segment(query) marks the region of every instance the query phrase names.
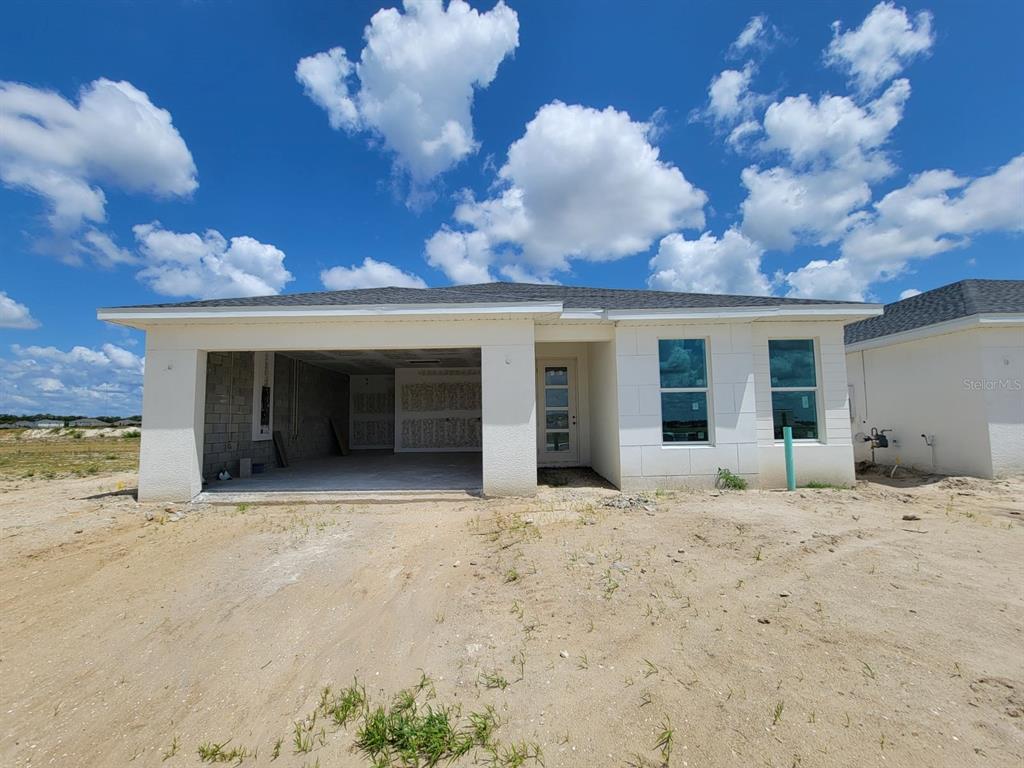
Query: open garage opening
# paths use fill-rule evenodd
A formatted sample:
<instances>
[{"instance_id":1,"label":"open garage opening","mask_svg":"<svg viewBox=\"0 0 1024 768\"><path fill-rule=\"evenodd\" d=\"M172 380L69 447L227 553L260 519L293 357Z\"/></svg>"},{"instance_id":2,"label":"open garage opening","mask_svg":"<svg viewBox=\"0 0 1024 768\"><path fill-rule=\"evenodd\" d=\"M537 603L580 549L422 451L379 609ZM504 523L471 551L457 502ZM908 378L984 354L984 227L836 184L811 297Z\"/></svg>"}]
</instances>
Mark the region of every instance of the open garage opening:
<instances>
[{"instance_id":1,"label":"open garage opening","mask_svg":"<svg viewBox=\"0 0 1024 768\"><path fill-rule=\"evenodd\" d=\"M392 493L434 491L479 493L482 487L481 356L479 347L439 349L337 350L254 352L211 352L207 355L202 466L205 492L215 501L224 493L240 500L280 499L282 495Z\"/></svg>"}]
</instances>

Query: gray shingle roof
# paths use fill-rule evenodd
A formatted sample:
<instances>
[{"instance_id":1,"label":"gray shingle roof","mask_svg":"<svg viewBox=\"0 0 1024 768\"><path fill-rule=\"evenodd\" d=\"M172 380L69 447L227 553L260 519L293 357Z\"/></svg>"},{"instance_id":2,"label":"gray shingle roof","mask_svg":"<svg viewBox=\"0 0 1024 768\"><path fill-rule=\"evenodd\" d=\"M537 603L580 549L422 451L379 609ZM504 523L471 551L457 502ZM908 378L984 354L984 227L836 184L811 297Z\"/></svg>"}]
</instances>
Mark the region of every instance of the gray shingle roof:
<instances>
[{"instance_id":1,"label":"gray shingle roof","mask_svg":"<svg viewBox=\"0 0 1024 768\"><path fill-rule=\"evenodd\" d=\"M1024 313L1024 280L975 280L958 281L885 306L884 314L847 325L845 329L846 345L890 335L973 315L988 313Z\"/></svg>"},{"instance_id":2,"label":"gray shingle roof","mask_svg":"<svg viewBox=\"0 0 1024 768\"><path fill-rule=\"evenodd\" d=\"M173 308L361 305L396 305L405 304L560 301L566 309L655 309L737 307L770 307L786 305L847 304L856 305L860 302L839 302L828 300L798 299L762 296L715 295L627 289L593 288L573 286L495 282L491 283L420 289L391 287L276 295L260 297L233 298L133 306L128 308Z\"/></svg>"}]
</instances>

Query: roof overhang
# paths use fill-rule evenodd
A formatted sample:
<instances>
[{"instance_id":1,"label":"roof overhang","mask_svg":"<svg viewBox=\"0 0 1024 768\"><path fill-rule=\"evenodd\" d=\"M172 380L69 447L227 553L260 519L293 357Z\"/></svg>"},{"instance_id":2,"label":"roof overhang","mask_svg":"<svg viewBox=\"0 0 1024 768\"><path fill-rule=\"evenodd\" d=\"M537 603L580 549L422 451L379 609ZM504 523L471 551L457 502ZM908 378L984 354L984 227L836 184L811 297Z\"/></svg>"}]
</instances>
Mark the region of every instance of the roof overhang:
<instances>
[{"instance_id":1,"label":"roof overhang","mask_svg":"<svg viewBox=\"0 0 1024 768\"><path fill-rule=\"evenodd\" d=\"M647 322L745 320L835 320L851 322L882 314L882 305L860 304L782 305L762 307L727 307L609 310L598 308L564 308L562 302L510 302L506 303L438 303L416 304L290 306L263 305L229 306L151 306L102 308L97 311L97 319L142 330L157 325L238 322L311 322L337 320L488 319L529 317L560 321L615 322Z\"/></svg>"},{"instance_id":2,"label":"roof overhang","mask_svg":"<svg viewBox=\"0 0 1024 768\"><path fill-rule=\"evenodd\" d=\"M846 352L850 353L914 341L934 336L962 331L975 328L1024 327L1024 313L982 313L954 319L917 328L864 340L846 345Z\"/></svg>"},{"instance_id":3,"label":"roof overhang","mask_svg":"<svg viewBox=\"0 0 1024 768\"><path fill-rule=\"evenodd\" d=\"M817 305L781 305L765 307L721 307L674 309L610 310L605 313L608 320L617 321L655 322L662 321L696 321L733 320L837 320L853 322L880 315L884 312L881 304L821 304Z\"/></svg>"},{"instance_id":4,"label":"roof overhang","mask_svg":"<svg viewBox=\"0 0 1024 768\"><path fill-rule=\"evenodd\" d=\"M449 303L370 305L276 306L136 307L101 308L97 312L97 319L140 329L155 325L190 323L220 323L230 321L298 321L311 322L335 319L355 320L362 319L463 319L512 316L561 315L563 307L561 302L516 302L512 303Z\"/></svg>"}]
</instances>

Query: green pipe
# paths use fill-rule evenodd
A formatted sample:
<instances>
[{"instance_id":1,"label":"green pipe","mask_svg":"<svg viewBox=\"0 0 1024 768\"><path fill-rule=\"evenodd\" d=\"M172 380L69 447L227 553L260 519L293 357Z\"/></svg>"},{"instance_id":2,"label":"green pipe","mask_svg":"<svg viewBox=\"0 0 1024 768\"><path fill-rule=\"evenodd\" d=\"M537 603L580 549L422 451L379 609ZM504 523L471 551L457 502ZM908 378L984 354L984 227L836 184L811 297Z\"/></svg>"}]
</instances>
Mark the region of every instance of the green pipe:
<instances>
[{"instance_id":1,"label":"green pipe","mask_svg":"<svg viewBox=\"0 0 1024 768\"><path fill-rule=\"evenodd\" d=\"M784 425L783 429L785 460L786 470L787 488L790 492L796 489L796 477L793 450L793 446L792 427Z\"/></svg>"}]
</instances>

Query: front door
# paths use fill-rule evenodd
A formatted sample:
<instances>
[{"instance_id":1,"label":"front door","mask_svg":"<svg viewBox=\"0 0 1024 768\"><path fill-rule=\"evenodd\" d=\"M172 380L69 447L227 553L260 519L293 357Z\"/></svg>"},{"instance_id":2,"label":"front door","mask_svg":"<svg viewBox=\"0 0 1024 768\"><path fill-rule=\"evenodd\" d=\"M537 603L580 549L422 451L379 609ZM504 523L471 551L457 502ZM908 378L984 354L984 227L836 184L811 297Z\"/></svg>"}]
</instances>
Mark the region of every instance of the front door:
<instances>
[{"instance_id":1,"label":"front door","mask_svg":"<svg viewBox=\"0 0 1024 768\"><path fill-rule=\"evenodd\" d=\"M576 373L574 360L559 360L541 359L538 363L537 373L538 411L538 461L539 465L562 464L578 464Z\"/></svg>"}]
</instances>

